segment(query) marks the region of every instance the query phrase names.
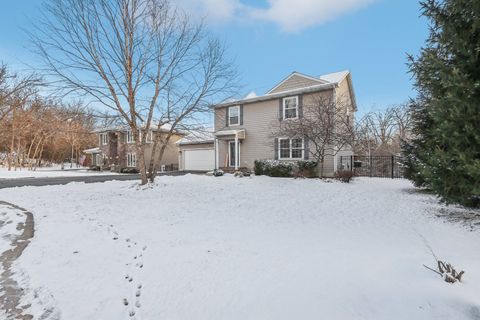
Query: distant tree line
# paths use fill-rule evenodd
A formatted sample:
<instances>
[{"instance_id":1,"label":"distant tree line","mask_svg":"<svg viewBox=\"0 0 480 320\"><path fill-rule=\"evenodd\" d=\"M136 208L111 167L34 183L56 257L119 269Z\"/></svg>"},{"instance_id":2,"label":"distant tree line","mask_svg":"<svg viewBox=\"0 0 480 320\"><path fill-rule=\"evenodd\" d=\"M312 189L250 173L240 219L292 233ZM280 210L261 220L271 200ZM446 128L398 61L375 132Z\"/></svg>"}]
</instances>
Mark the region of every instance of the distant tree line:
<instances>
[{"instance_id":1,"label":"distant tree line","mask_svg":"<svg viewBox=\"0 0 480 320\"><path fill-rule=\"evenodd\" d=\"M409 140L411 136L412 123L410 105L409 103L402 104L391 106L381 110L373 111L367 113L362 117L356 121L355 130L355 139L354 148L355 154L368 156L373 155L399 155L402 150L402 143Z\"/></svg>"},{"instance_id":2,"label":"distant tree line","mask_svg":"<svg viewBox=\"0 0 480 320\"><path fill-rule=\"evenodd\" d=\"M62 162L67 158L71 163L78 162L82 150L95 145L95 138L92 133L95 123L95 117L82 103L64 104L58 101L43 97L39 93L39 89L44 85L39 77L33 74L26 76L22 76L8 69L7 65L1 65L0 70L0 165L6 166L10 170L25 167L32 171L44 162L57 163Z\"/></svg>"}]
</instances>

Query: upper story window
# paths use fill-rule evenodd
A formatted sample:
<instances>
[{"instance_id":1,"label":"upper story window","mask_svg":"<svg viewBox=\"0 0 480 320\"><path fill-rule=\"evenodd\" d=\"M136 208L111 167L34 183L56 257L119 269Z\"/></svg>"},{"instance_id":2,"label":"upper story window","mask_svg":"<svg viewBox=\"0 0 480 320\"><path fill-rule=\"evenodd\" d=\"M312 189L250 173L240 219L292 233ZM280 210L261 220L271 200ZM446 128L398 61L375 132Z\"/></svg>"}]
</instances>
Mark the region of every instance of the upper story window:
<instances>
[{"instance_id":1,"label":"upper story window","mask_svg":"<svg viewBox=\"0 0 480 320\"><path fill-rule=\"evenodd\" d=\"M132 131L130 130L128 130L126 134L126 142L129 143L134 143L134 136Z\"/></svg>"},{"instance_id":2,"label":"upper story window","mask_svg":"<svg viewBox=\"0 0 480 320\"><path fill-rule=\"evenodd\" d=\"M294 119L298 117L298 96L292 96L294 97L289 97L283 98L283 119Z\"/></svg>"},{"instance_id":3,"label":"upper story window","mask_svg":"<svg viewBox=\"0 0 480 320\"><path fill-rule=\"evenodd\" d=\"M153 130L149 130L147 135L146 136L146 143L152 143L153 141Z\"/></svg>"},{"instance_id":4,"label":"upper story window","mask_svg":"<svg viewBox=\"0 0 480 320\"><path fill-rule=\"evenodd\" d=\"M228 125L231 126L240 125L240 106L233 106L228 108Z\"/></svg>"},{"instance_id":5,"label":"upper story window","mask_svg":"<svg viewBox=\"0 0 480 320\"><path fill-rule=\"evenodd\" d=\"M101 133L100 136L100 141L101 145L107 145L108 143L108 137L107 133Z\"/></svg>"},{"instance_id":6,"label":"upper story window","mask_svg":"<svg viewBox=\"0 0 480 320\"><path fill-rule=\"evenodd\" d=\"M287 138L281 138L278 140L279 146L279 159L284 160L303 159L304 146L303 139L299 138L295 138L291 139Z\"/></svg>"}]
</instances>

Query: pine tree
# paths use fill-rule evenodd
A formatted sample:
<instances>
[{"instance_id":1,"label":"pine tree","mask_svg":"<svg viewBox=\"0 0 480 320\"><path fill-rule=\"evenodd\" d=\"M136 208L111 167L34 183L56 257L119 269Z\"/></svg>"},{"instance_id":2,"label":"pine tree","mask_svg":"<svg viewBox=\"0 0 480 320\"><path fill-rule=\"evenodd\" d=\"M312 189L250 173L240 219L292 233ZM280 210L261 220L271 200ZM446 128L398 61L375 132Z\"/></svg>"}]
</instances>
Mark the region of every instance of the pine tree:
<instances>
[{"instance_id":1,"label":"pine tree","mask_svg":"<svg viewBox=\"0 0 480 320\"><path fill-rule=\"evenodd\" d=\"M419 93L413 110L415 139L403 149L406 154L407 174L416 184L427 187L437 194L448 203L459 203L467 206L480 207L480 0L427 0L422 2L422 14L430 20L430 35L418 58L410 57L410 69L416 79L415 86Z\"/></svg>"}]
</instances>

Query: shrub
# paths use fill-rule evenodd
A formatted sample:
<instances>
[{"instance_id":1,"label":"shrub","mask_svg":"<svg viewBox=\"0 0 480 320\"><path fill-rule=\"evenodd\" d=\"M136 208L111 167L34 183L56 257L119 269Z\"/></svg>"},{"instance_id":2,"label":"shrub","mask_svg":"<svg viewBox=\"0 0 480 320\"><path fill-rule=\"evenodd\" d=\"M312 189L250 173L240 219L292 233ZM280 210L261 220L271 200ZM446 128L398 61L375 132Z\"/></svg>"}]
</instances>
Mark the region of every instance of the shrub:
<instances>
[{"instance_id":1,"label":"shrub","mask_svg":"<svg viewBox=\"0 0 480 320\"><path fill-rule=\"evenodd\" d=\"M264 165L264 161L256 160L254 162L254 171L255 175L264 175L265 173Z\"/></svg>"},{"instance_id":2,"label":"shrub","mask_svg":"<svg viewBox=\"0 0 480 320\"><path fill-rule=\"evenodd\" d=\"M316 176L316 168L319 162L310 160L311 161L297 161L296 166L297 170L297 174L298 176L311 178Z\"/></svg>"},{"instance_id":3,"label":"shrub","mask_svg":"<svg viewBox=\"0 0 480 320\"><path fill-rule=\"evenodd\" d=\"M133 174L139 173L139 170L136 168L132 168L128 167L126 168L122 168L120 172L122 173Z\"/></svg>"},{"instance_id":4,"label":"shrub","mask_svg":"<svg viewBox=\"0 0 480 320\"><path fill-rule=\"evenodd\" d=\"M354 175L353 171L347 170L341 170L336 172L335 177L338 180L345 183L349 183L353 179Z\"/></svg>"},{"instance_id":5,"label":"shrub","mask_svg":"<svg viewBox=\"0 0 480 320\"><path fill-rule=\"evenodd\" d=\"M255 160L255 175L265 175L273 177L292 177L293 166L294 167L292 163L287 163L276 160Z\"/></svg>"}]
</instances>

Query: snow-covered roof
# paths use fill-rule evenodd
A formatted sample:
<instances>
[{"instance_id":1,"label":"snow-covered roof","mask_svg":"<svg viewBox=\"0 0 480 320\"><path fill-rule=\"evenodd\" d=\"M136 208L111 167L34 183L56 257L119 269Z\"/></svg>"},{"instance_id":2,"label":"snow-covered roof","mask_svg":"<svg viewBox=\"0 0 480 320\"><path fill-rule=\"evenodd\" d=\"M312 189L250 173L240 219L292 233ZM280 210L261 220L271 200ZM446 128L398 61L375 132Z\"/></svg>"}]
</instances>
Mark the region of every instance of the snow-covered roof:
<instances>
[{"instance_id":1,"label":"snow-covered roof","mask_svg":"<svg viewBox=\"0 0 480 320\"><path fill-rule=\"evenodd\" d=\"M211 143L215 140L214 139L213 129L208 129L204 130L201 130L193 132L186 136L176 142L177 145L201 144L207 143Z\"/></svg>"},{"instance_id":2,"label":"snow-covered roof","mask_svg":"<svg viewBox=\"0 0 480 320\"><path fill-rule=\"evenodd\" d=\"M316 77L309 76L295 71L285 78L263 96L257 96L253 91L244 98L239 100L231 99L214 106L214 108L234 105L239 104L257 102L290 95L331 89L335 87L349 75L351 71L345 70L342 71L326 74ZM303 77L310 80L311 85L279 92L275 92L274 90L294 76Z\"/></svg>"},{"instance_id":3,"label":"snow-covered roof","mask_svg":"<svg viewBox=\"0 0 480 320\"><path fill-rule=\"evenodd\" d=\"M342 81L347 77L350 72L347 70L343 70L345 71L341 71L333 73L322 75L318 78L325 81L326 81L330 83L338 83Z\"/></svg>"},{"instance_id":4,"label":"snow-covered roof","mask_svg":"<svg viewBox=\"0 0 480 320\"><path fill-rule=\"evenodd\" d=\"M113 126L101 128L94 130L95 133L110 132L128 131L131 128L127 125L116 125L118 126ZM160 127L160 131L167 132L171 130L172 126L170 123L165 123ZM151 123L150 128L151 130L156 131L158 127L158 123ZM138 126L143 129L145 129L146 125L144 124L139 124Z\"/></svg>"},{"instance_id":5,"label":"snow-covered roof","mask_svg":"<svg viewBox=\"0 0 480 320\"><path fill-rule=\"evenodd\" d=\"M88 154L93 154L100 153L102 152L100 148L96 147L97 148L94 148L83 150L83 153Z\"/></svg>"},{"instance_id":6,"label":"snow-covered roof","mask_svg":"<svg viewBox=\"0 0 480 320\"><path fill-rule=\"evenodd\" d=\"M284 91L279 93L274 93L247 99L240 100L236 100L231 102L224 102L212 107L217 108L235 105L246 103L250 103L269 100L286 96L311 92L316 92L324 90L332 89L337 85L332 83L323 83L325 84L320 84L308 87L293 89L288 91Z\"/></svg>"},{"instance_id":7,"label":"snow-covered roof","mask_svg":"<svg viewBox=\"0 0 480 320\"><path fill-rule=\"evenodd\" d=\"M253 91L251 92L244 97L244 99L249 99L258 97L258 95Z\"/></svg>"}]
</instances>

